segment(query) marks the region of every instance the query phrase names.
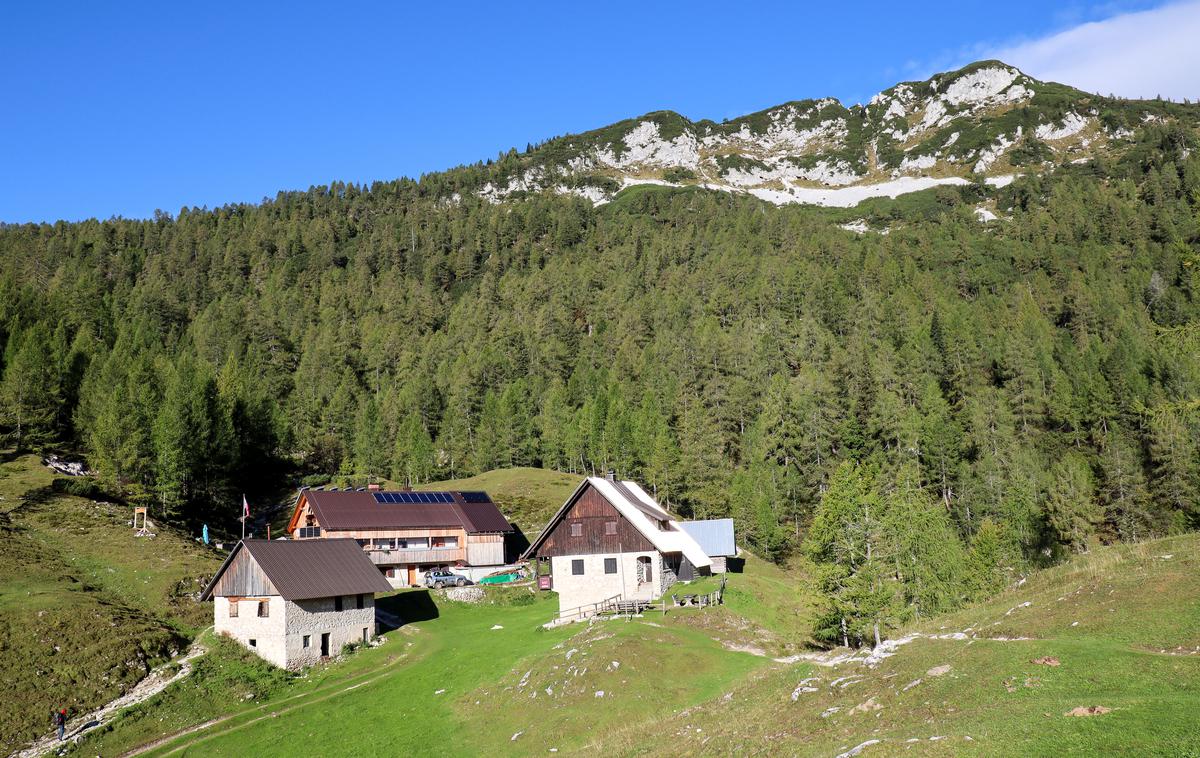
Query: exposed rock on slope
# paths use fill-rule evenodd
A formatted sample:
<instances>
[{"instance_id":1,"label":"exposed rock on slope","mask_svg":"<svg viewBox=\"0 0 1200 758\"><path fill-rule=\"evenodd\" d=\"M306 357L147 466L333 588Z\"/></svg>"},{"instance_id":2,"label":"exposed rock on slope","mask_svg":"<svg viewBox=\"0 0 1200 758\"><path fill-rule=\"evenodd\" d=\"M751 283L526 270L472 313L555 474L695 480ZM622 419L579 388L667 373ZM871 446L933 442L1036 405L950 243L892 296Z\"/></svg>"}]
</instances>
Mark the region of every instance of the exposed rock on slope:
<instances>
[{"instance_id":1,"label":"exposed rock on slope","mask_svg":"<svg viewBox=\"0 0 1200 758\"><path fill-rule=\"evenodd\" d=\"M477 194L495 203L542 191L577 195L597 204L609 201L620 189L639 184L690 186L751 194L770 202L852 206L869 197L894 196L943 184L961 184L982 179L1001 186L1015 175L1048 169L1061 163L1081 161L1129 145L1142 124L1160 122L1169 103L1109 100L1056 84L1037 81L1000 61L985 61L920 82L902 83L877 95L866 104L847 107L831 98L793 102L723 123L689 120L673 112L656 112L588 133L558 138L519 155L512 154L495 165Z\"/></svg>"}]
</instances>

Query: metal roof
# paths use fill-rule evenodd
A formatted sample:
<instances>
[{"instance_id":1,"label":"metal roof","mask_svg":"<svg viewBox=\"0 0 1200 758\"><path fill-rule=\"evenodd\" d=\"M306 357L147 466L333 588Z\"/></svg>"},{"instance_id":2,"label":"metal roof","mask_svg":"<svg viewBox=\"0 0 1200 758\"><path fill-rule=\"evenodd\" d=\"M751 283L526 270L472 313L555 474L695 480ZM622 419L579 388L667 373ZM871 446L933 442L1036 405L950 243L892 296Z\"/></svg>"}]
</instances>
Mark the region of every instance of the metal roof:
<instances>
[{"instance_id":1,"label":"metal roof","mask_svg":"<svg viewBox=\"0 0 1200 758\"><path fill-rule=\"evenodd\" d=\"M679 526L696 541L708 556L736 556L734 525L733 519L722 519L689 521L681 522Z\"/></svg>"},{"instance_id":2,"label":"metal roof","mask_svg":"<svg viewBox=\"0 0 1200 758\"><path fill-rule=\"evenodd\" d=\"M696 568L705 568L711 565L709 558L699 545L661 505L635 482L630 480L616 481L601 477L586 478L565 502L521 556L524 561L534 557L545 540L564 517L568 510L588 487L592 487L610 504L661 553L682 553Z\"/></svg>"},{"instance_id":3,"label":"metal roof","mask_svg":"<svg viewBox=\"0 0 1200 758\"><path fill-rule=\"evenodd\" d=\"M461 492L449 492L454 502L444 503L396 503L378 502L376 496L383 491L337 491L305 490L300 494L309 504L322 528L328 530L351 529L393 529L439 527L462 527L469 533L506 532L512 531L512 526L485 493L470 493L472 502L468 502Z\"/></svg>"},{"instance_id":4,"label":"metal roof","mask_svg":"<svg viewBox=\"0 0 1200 758\"><path fill-rule=\"evenodd\" d=\"M244 540L236 546L201 595L201 600L207 600L222 575L241 549L245 549L282 596L288 600L298 600L391 591L391 586L354 539L321 539L317 540Z\"/></svg>"}]
</instances>

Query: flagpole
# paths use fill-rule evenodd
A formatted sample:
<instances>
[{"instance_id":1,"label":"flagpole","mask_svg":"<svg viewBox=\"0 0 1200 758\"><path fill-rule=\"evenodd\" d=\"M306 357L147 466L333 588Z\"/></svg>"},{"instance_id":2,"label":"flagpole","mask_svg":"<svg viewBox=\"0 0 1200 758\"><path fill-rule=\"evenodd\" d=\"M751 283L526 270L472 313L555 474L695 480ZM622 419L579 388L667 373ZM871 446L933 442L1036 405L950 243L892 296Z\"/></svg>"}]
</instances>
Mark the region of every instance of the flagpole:
<instances>
[{"instance_id":1,"label":"flagpole","mask_svg":"<svg viewBox=\"0 0 1200 758\"><path fill-rule=\"evenodd\" d=\"M244 542L245 536L245 531L246 511L247 511L245 494L243 497L243 512L241 520L242 524L242 539Z\"/></svg>"}]
</instances>

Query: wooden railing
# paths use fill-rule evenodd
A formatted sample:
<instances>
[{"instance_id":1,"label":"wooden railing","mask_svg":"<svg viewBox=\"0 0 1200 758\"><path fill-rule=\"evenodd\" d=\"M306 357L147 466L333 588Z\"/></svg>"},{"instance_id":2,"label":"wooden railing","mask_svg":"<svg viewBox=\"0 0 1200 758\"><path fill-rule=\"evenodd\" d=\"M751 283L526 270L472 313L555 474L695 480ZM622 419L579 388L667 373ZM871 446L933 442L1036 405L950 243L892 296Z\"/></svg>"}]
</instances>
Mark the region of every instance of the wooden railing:
<instances>
[{"instance_id":1,"label":"wooden railing","mask_svg":"<svg viewBox=\"0 0 1200 758\"><path fill-rule=\"evenodd\" d=\"M368 549L364 551L375 565L386 565L428 563L449 564L462 560L466 560L466 550L462 547L455 548L398 549L384 550Z\"/></svg>"},{"instance_id":2,"label":"wooden railing","mask_svg":"<svg viewBox=\"0 0 1200 758\"><path fill-rule=\"evenodd\" d=\"M559 618L563 620L583 619L604 611L615 608L617 602L619 602L622 596L618 594L593 603L586 604L560 612Z\"/></svg>"}]
</instances>

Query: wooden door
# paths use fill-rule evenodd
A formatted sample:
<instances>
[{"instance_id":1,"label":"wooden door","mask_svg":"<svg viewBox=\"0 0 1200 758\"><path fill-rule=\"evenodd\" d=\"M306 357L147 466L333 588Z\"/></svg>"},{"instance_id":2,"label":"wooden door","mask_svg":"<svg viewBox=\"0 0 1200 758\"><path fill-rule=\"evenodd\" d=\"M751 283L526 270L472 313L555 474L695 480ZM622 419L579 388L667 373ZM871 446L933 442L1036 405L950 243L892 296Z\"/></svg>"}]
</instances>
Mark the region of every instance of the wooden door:
<instances>
[{"instance_id":1,"label":"wooden door","mask_svg":"<svg viewBox=\"0 0 1200 758\"><path fill-rule=\"evenodd\" d=\"M408 584L410 587L418 585L417 571L417 567L409 565L408 568Z\"/></svg>"},{"instance_id":2,"label":"wooden door","mask_svg":"<svg viewBox=\"0 0 1200 758\"><path fill-rule=\"evenodd\" d=\"M330 633L321 633L321 657L329 657L330 639Z\"/></svg>"}]
</instances>

